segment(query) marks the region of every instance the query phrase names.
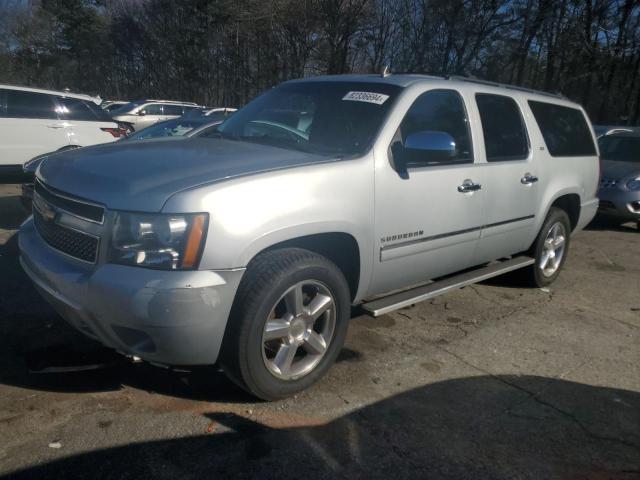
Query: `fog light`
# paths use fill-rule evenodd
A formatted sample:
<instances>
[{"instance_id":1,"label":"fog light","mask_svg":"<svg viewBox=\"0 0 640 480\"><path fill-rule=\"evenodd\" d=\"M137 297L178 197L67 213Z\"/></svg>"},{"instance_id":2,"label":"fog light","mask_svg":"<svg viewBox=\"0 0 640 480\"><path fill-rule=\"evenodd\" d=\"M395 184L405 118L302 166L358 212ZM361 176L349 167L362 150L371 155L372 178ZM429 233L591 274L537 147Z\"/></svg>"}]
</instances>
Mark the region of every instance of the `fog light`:
<instances>
[{"instance_id":1,"label":"fog light","mask_svg":"<svg viewBox=\"0 0 640 480\"><path fill-rule=\"evenodd\" d=\"M631 202L630 206L633 211L636 212L640 212L640 201L633 201L635 202Z\"/></svg>"}]
</instances>

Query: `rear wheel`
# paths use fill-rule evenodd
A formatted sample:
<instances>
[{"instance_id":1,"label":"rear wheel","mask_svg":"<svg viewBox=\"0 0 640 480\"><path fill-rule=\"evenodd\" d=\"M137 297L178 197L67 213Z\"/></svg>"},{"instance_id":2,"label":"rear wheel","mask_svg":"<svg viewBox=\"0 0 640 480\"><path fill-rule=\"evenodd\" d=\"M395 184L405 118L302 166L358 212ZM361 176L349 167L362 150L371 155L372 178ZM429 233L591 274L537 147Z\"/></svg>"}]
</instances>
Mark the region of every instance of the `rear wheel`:
<instances>
[{"instance_id":1,"label":"rear wheel","mask_svg":"<svg viewBox=\"0 0 640 480\"><path fill-rule=\"evenodd\" d=\"M221 361L222 366L227 375L240 386L259 398L271 400L287 397L307 388L317 381L330 367L341 349L345 339L350 309L350 298L348 285L340 270L326 258L306 250L292 248L263 253L250 263L238 291L225 336Z\"/></svg>"},{"instance_id":2,"label":"rear wheel","mask_svg":"<svg viewBox=\"0 0 640 480\"><path fill-rule=\"evenodd\" d=\"M559 275L567 256L570 240L571 227L569 217L565 211L556 207L552 207L529 253L535 258L535 263L525 270L526 280L535 287L543 287L549 285L555 281Z\"/></svg>"}]
</instances>

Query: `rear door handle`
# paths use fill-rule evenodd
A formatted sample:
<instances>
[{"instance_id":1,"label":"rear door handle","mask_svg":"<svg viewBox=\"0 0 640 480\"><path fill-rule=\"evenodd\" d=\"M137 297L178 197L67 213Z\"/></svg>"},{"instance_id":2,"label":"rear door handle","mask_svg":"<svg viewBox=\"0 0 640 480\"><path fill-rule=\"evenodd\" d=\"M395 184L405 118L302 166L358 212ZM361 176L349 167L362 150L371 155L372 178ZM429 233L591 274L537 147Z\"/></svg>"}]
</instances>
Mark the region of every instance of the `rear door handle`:
<instances>
[{"instance_id":1,"label":"rear door handle","mask_svg":"<svg viewBox=\"0 0 640 480\"><path fill-rule=\"evenodd\" d=\"M66 125L64 124L50 124L46 126L49 128L56 129L65 128Z\"/></svg>"},{"instance_id":2,"label":"rear door handle","mask_svg":"<svg viewBox=\"0 0 640 480\"><path fill-rule=\"evenodd\" d=\"M481 190L482 186L479 184L474 183L471 179L466 179L463 183L463 184L457 187L458 192L463 193L469 193Z\"/></svg>"},{"instance_id":3,"label":"rear door handle","mask_svg":"<svg viewBox=\"0 0 640 480\"><path fill-rule=\"evenodd\" d=\"M525 185L530 185L536 182L539 180L537 176L532 175L528 173L526 173L521 179L521 183Z\"/></svg>"}]
</instances>

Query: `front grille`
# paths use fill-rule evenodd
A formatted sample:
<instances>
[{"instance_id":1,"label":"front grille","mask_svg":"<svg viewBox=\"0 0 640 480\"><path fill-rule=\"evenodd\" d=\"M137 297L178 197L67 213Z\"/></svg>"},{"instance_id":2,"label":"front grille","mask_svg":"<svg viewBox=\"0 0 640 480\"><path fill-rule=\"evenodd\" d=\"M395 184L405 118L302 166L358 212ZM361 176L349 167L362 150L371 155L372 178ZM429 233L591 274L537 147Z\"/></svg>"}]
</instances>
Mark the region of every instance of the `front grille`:
<instances>
[{"instance_id":1,"label":"front grille","mask_svg":"<svg viewBox=\"0 0 640 480\"><path fill-rule=\"evenodd\" d=\"M611 188L615 187L618 183L618 181L619 180L605 177L601 179L600 184L600 188Z\"/></svg>"},{"instance_id":2,"label":"front grille","mask_svg":"<svg viewBox=\"0 0 640 480\"><path fill-rule=\"evenodd\" d=\"M104 207L79 198L75 198L49 186L46 186L36 179L35 184L35 191L43 198L52 205L61 209L77 217L96 223L102 224L104 219Z\"/></svg>"},{"instance_id":3,"label":"front grille","mask_svg":"<svg viewBox=\"0 0 640 480\"><path fill-rule=\"evenodd\" d=\"M75 258L88 262L95 263L97 256L99 240L95 237L66 227L55 223L55 219L50 220L46 220L38 210L34 207L33 211L34 223L38 232L45 241L54 248L59 251Z\"/></svg>"}]
</instances>

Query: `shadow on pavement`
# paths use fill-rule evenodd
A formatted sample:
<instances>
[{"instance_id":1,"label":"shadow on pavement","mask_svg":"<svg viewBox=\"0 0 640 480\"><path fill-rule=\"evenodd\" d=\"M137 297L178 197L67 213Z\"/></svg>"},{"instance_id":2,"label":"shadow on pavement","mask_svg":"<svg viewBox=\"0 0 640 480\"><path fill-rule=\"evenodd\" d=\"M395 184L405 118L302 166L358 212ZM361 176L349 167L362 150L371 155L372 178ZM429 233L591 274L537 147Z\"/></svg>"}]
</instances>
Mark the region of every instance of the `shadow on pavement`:
<instances>
[{"instance_id":1,"label":"shadow on pavement","mask_svg":"<svg viewBox=\"0 0 640 480\"><path fill-rule=\"evenodd\" d=\"M0 229L11 230L18 229L21 223L26 219L29 214L26 209L22 205L19 195L13 195L11 196L0 196Z\"/></svg>"},{"instance_id":2,"label":"shadow on pavement","mask_svg":"<svg viewBox=\"0 0 640 480\"><path fill-rule=\"evenodd\" d=\"M231 401L238 402L255 401L229 381L215 367L199 368L189 373L171 371L145 364L132 364L122 356L79 333L58 316L50 306L41 298L19 264L16 233L4 245L0 245L0 337L0 383L38 390L61 392L90 392L118 390L124 385L177 397L199 400ZM90 365L95 363L108 364L108 368L92 371L57 373L29 373L47 367L63 367L75 365Z\"/></svg>"},{"instance_id":3,"label":"shadow on pavement","mask_svg":"<svg viewBox=\"0 0 640 480\"><path fill-rule=\"evenodd\" d=\"M484 376L448 380L401 393L360 409L323 426L277 429L230 414L209 414L213 432L197 436L150 441L77 454L8 474L5 478L32 479L127 479L154 478L177 479L221 478L446 478L450 479L549 478L602 480L607 479L627 480L640 478L640 393L538 377ZM185 375L146 365L122 364L120 359L66 325L38 295L18 264L16 235L0 248L0 383L50 391L89 392L119 389L123 384L172 396L194 399L236 402L254 401L213 369L201 369ZM37 362L56 358L62 362L80 358L88 362L97 358L114 364L107 370L59 374L30 374L27 367L37 368Z\"/></svg>"},{"instance_id":4,"label":"shadow on pavement","mask_svg":"<svg viewBox=\"0 0 640 480\"><path fill-rule=\"evenodd\" d=\"M18 263L17 233L5 245L0 245L0 337L0 382L4 384L45 391L70 393L115 391L126 385L143 390L191 400L204 400L228 402L256 402L253 398L230 382L216 367L197 367L188 372L179 372L165 369L144 363L134 364L121 355L107 348L78 332L70 326L41 298ZM106 367L94 370L74 372L32 373L46 369L62 369L79 366L84 367L98 364ZM361 354L345 348L337 361L352 361Z\"/></svg>"},{"instance_id":5,"label":"shadow on pavement","mask_svg":"<svg viewBox=\"0 0 640 480\"><path fill-rule=\"evenodd\" d=\"M610 217L599 216L594 217L594 220L584 229L591 231L613 231L635 233L639 233L638 227L636 225L633 221L629 222L629 221L620 220Z\"/></svg>"},{"instance_id":6,"label":"shadow on pavement","mask_svg":"<svg viewBox=\"0 0 640 480\"><path fill-rule=\"evenodd\" d=\"M212 434L139 443L75 455L14 473L11 479L62 479L84 478L90 473L92 479L113 478L125 479L158 478L166 479L229 478L444 478L450 479L549 478L602 480L607 479L637 479L640 474L640 394L632 392L539 377L491 377L485 376L450 380L407 391L363 408L322 426L276 429L230 414L210 414Z\"/></svg>"}]
</instances>

